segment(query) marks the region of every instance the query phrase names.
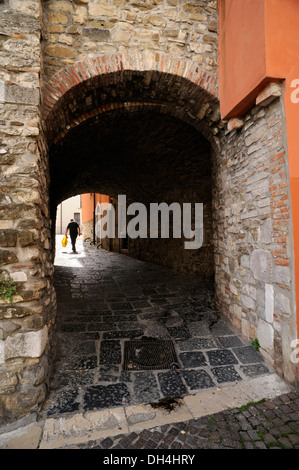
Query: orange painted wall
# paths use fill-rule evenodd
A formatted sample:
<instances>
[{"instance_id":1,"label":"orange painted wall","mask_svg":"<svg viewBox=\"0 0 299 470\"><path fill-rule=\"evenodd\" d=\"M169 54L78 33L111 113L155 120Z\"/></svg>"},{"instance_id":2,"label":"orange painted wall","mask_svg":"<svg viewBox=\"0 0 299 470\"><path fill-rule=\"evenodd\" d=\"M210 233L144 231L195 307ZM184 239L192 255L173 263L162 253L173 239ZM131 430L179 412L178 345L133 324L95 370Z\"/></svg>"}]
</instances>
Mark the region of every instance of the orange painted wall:
<instances>
[{"instance_id":1,"label":"orange painted wall","mask_svg":"<svg viewBox=\"0 0 299 470\"><path fill-rule=\"evenodd\" d=\"M93 193L82 194L82 222L83 224L93 219L94 201ZM107 203L107 205L110 201L110 197L106 195L98 194L96 192L95 197L95 207L98 203L102 204Z\"/></svg>"},{"instance_id":2,"label":"orange painted wall","mask_svg":"<svg viewBox=\"0 0 299 470\"><path fill-rule=\"evenodd\" d=\"M285 107L286 127L292 210L296 295L296 305L299 306L299 132L298 128L299 118L299 103L292 103L291 96L295 90L292 86L292 81L299 78L299 0L218 0L219 14L219 54L220 58L219 67L221 116L226 119L243 115L254 103L259 90L269 82L277 79L283 80L285 84ZM297 308L298 338L299 336L299 308Z\"/></svg>"},{"instance_id":3,"label":"orange painted wall","mask_svg":"<svg viewBox=\"0 0 299 470\"><path fill-rule=\"evenodd\" d=\"M266 47L265 24L265 4L264 0L219 0L219 64L220 82L219 86L221 110L222 117L226 119L244 114L255 102L255 98L258 93L266 84Z\"/></svg>"},{"instance_id":4,"label":"orange painted wall","mask_svg":"<svg viewBox=\"0 0 299 470\"><path fill-rule=\"evenodd\" d=\"M299 79L299 2L296 0L267 0L267 8L266 12L267 20L266 29L268 65L269 69L275 73L281 70L285 81L285 108L290 180L292 211L295 274L296 292L297 318L297 328L298 332L297 337L299 337L299 134L298 130L299 116L299 103L292 103L291 96L294 90L291 86L293 79Z\"/></svg>"}]
</instances>

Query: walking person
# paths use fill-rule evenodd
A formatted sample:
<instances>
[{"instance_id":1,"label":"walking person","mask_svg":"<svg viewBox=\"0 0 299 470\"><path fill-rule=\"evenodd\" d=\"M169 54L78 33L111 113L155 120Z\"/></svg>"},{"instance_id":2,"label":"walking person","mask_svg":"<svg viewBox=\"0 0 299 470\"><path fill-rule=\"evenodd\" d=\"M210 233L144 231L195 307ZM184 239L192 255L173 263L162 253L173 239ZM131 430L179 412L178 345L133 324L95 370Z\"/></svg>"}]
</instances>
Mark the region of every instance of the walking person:
<instances>
[{"instance_id":1,"label":"walking person","mask_svg":"<svg viewBox=\"0 0 299 470\"><path fill-rule=\"evenodd\" d=\"M71 238L72 247L72 251L73 253L77 253L76 248L76 242L77 236L79 236L81 235L80 231L80 227L78 223L73 219L71 219L68 225L66 230L65 235L67 237L68 230Z\"/></svg>"}]
</instances>

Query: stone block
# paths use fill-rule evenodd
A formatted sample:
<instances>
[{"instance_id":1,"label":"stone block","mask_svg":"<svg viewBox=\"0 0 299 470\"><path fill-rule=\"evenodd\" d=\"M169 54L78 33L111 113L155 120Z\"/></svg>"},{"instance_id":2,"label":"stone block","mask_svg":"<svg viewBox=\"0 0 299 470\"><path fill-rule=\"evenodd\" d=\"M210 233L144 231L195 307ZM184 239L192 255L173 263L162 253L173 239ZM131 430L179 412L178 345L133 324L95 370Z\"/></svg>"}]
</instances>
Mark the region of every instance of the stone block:
<instances>
[{"instance_id":1,"label":"stone block","mask_svg":"<svg viewBox=\"0 0 299 470\"><path fill-rule=\"evenodd\" d=\"M103 16L108 17L116 16L117 12L117 7L114 5L100 4L90 3L89 6L89 14L94 17L99 17Z\"/></svg>"},{"instance_id":2,"label":"stone block","mask_svg":"<svg viewBox=\"0 0 299 470\"><path fill-rule=\"evenodd\" d=\"M76 56L76 52L71 48L67 46L55 45L50 45L45 48L45 54L51 56L51 57L70 58L75 58Z\"/></svg>"},{"instance_id":3,"label":"stone block","mask_svg":"<svg viewBox=\"0 0 299 470\"><path fill-rule=\"evenodd\" d=\"M250 267L252 271L254 278L261 281L267 282L271 282L272 278L272 256L270 252L262 249L252 251L250 262Z\"/></svg>"},{"instance_id":4,"label":"stone block","mask_svg":"<svg viewBox=\"0 0 299 470\"><path fill-rule=\"evenodd\" d=\"M32 16L35 18L39 18L40 14L40 8L39 3L34 0L9 0L9 5L11 9L16 10L21 13Z\"/></svg>"},{"instance_id":5,"label":"stone block","mask_svg":"<svg viewBox=\"0 0 299 470\"><path fill-rule=\"evenodd\" d=\"M278 292L275 296L275 313L280 314L287 314L287 315L291 313L290 303L290 299L284 295L279 293Z\"/></svg>"},{"instance_id":6,"label":"stone block","mask_svg":"<svg viewBox=\"0 0 299 470\"><path fill-rule=\"evenodd\" d=\"M256 313L258 317L263 319L264 321L265 319L265 308L260 306L259 305Z\"/></svg>"},{"instance_id":7,"label":"stone block","mask_svg":"<svg viewBox=\"0 0 299 470\"><path fill-rule=\"evenodd\" d=\"M8 337L5 342L5 360L12 358L17 357L40 357L44 351L47 343L48 337L48 329L45 325L44 328L38 331L25 332L21 333L17 333Z\"/></svg>"},{"instance_id":8,"label":"stone block","mask_svg":"<svg viewBox=\"0 0 299 470\"><path fill-rule=\"evenodd\" d=\"M242 255L240 259L240 263L241 267L245 268L249 268L250 266L250 259L249 255Z\"/></svg>"},{"instance_id":9,"label":"stone block","mask_svg":"<svg viewBox=\"0 0 299 470\"><path fill-rule=\"evenodd\" d=\"M18 261L18 259L15 252L10 250L0 250L0 265L3 264L10 264L14 263Z\"/></svg>"},{"instance_id":10,"label":"stone block","mask_svg":"<svg viewBox=\"0 0 299 470\"><path fill-rule=\"evenodd\" d=\"M230 290L233 294L237 296L239 292L237 287L235 285L231 284L229 286Z\"/></svg>"},{"instance_id":11,"label":"stone block","mask_svg":"<svg viewBox=\"0 0 299 470\"><path fill-rule=\"evenodd\" d=\"M207 20L207 16L203 14L199 13L189 13L188 17L190 21L191 20L198 22L206 22ZM207 40L206 38L205 40Z\"/></svg>"},{"instance_id":12,"label":"stone block","mask_svg":"<svg viewBox=\"0 0 299 470\"><path fill-rule=\"evenodd\" d=\"M0 374L0 393L2 394L9 393L15 391L17 385L19 380L15 372L16 371L1 371ZM0 354L0 365L1 363L1 352ZM0 435L0 443L1 441L1 433Z\"/></svg>"},{"instance_id":13,"label":"stone block","mask_svg":"<svg viewBox=\"0 0 299 470\"><path fill-rule=\"evenodd\" d=\"M61 34L59 37L58 41L61 43L68 45L73 45L75 41L75 38L72 36L64 34Z\"/></svg>"},{"instance_id":14,"label":"stone block","mask_svg":"<svg viewBox=\"0 0 299 470\"><path fill-rule=\"evenodd\" d=\"M273 285L269 284L265 284L265 320L271 323L273 322L274 306L274 290Z\"/></svg>"},{"instance_id":15,"label":"stone block","mask_svg":"<svg viewBox=\"0 0 299 470\"><path fill-rule=\"evenodd\" d=\"M231 209L232 209L232 213L233 215L237 215L241 212L243 207L242 203L238 202L237 203L233 203Z\"/></svg>"},{"instance_id":16,"label":"stone block","mask_svg":"<svg viewBox=\"0 0 299 470\"><path fill-rule=\"evenodd\" d=\"M198 112L196 116L199 119L203 119L205 117L206 113L210 106L208 103L207 103L203 105Z\"/></svg>"},{"instance_id":17,"label":"stone block","mask_svg":"<svg viewBox=\"0 0 299 470\"><path fill-rule=\"evenodd\" d=\"M73 23L76 24L85 25L85 24L87 20L87 11L85 7L77 7L76 10L75 14L73 17Z\"/></svg>"},{"instance_id":18,"label":"stone block","mask_svg":"<svg viewBox=\"0 0 299 470\"><path fill-rule=\"evenodd\" d=\"M129 415L128 422L129 426L133 425L137 423L142 422L149 420L151 420L155 418L156 414L155 412L152 412L148 413L137 413L130 416Z\"/></svg>"},{"instance_id":19,"label":"stone block","mask_svg":"<svg viewBox=\"0 0 299 470\"><path fill-rule=\"evenodd\" d=\"M163 17L156 15L151 15L144 18L144 23L150 23L151 25L164 28L166 25L166 21Z\"/></svg>"},{"instance_id":20,"label":"stone block","mask_svg":"<svg viewBox=\"0 0 299 470\"><path fill-rule=\"evenodd\" d=\"M0 435L0 449L37 449L38 447L42 431L42 426L36 423L31 423L29 425Z\"/></svg>"},{"instance_id":21,"label":"stone block","mask_svg":"<svg viewBox=\"0 0 299 470\"><path fill-rule=\"evenodd\" d=\"M27 87L23 87L16 84L8 84L0 81L0 103L9 103L20 104L35 105L39 105L40 100L40 96L39 89L34 89Z\"/></svg>"},{"instance_id":22,"label":"stone block","mask_svg":"<svg viewBox=\"0 0 299 470\"><path fill-rule=\"evenodd\" d=\"M129 42L131 37L131 32L129 31L121 30L117 30L113 38L114 41L117 42Z\"/></svg>"},{"instance_id":23,"label":"stone block","mask_svg":"<svg viewBox=\"0 0 299 470\"><path fill-rule=\"evenodd\" d=\"M162 408L161 409L152 407L151 405L134 405L126 407L126 415L129 426L130 431L134 432L138 432L144 429L163 425L174 422L179 422L188 420L192 419L192 416L186 405L183 400L178 400L177 404L171 412L167 411Z\"/></svg>"},{"instance_id":24,"label":"stone block","mask_svg":"<svg viewBox=\"0 0 299 470\"><path fill-rule=\"evenodd\" d=\"M5 82L1 81L0 82L0 103L4 103L5 101Z\"/></svg>"},{"instance_id":25,"label":"stone block","mask_svg":"<svg viewBox=\"0 0 299 470\"><path fill-rule=\"evenodd\" d=\"M2 9L1 14L1 20L2 30L13 31L18 30L18 33L26 34L27 33L40 32L41 27L40 23L40 19L16 10L6 9ZM20 2L24 3L20 0Z\"/></svg>"},{"instance_id":26,"label":"stone block","mask_svg":"<svg viewBox=\"0 0 299 470\"><path fill-rule=\"evenodd\" d=\"M56 1L51 1L48 6L49 10L59 11L61 12L68 13L73 13L74 11L74 7L71 1L67 0L54 0Z\"/></svg>"},{"instance_id":27,"label":"stone block","mask_svg":"<svg viewBox=\"0 0 299 470\"><path fill-rule=\"evenodd\" d=\"M204 7L202 5L198 4L194 3L196 2L190 3L192 2L188 2L183 5L183 10L187 12L196 13L204 13L205 11Z\"/></svg>"},{"instance_id":28,"label":"stone block","mask_svg":"<svg viewBox=\"0 0 299 470\"><path fill-rule=\"evenodd\" d=\"M17 232L14 230L0 230L0 246L5 247L14 247L16 246L17 238Z\"/></svg>"},{"instance_id":29,"label":"stone block","mask_svg":"<svg viewBox=\"0 0 299 470\"><path fill-rule=\"evenodd\" d=\"M16 282L26 282L27 280L27 274L25 272L21 271L16 271L18 272L11 273L11 278Z\"/></svg>"},{"instance_id":30,"label":"stone block","mask_svg":"<svg viewBox=\"0 0 299 470\"><path fill-rule=\"evenodd\" d=\"M5 354L4 341L2 340L0 340L0 364L4 364L5 360Z\"/></svg>"},{"instance_id":31,"label":"stone block","mask_svg":"<svg viewBox=\"0 0 299 470\"><path fill-rule=\"evenodd\" d=\"M34 235L32 232L28 231L20 231L18 235L18 241L20 246L23 247L30 245L34 242Z\"/></svg>"},{"instance_id":32,"label":"stone block","mask_svg":"<svg viewBox=\"0 0 299 470\"><path fill-rule=\"evenodd\" d=\"M274 269L274 281L280 284L282 284L288 286L290 285L291 281L291 274L290 269L289 267L281 266L275 266Z\"/></svg>"},{"instance_id":33,"label":"stone block","mask_svg":"<svg viewBox=\"0 0 299 470\"><path fill-rule=\"evenodd\" d=\"M52 12L50 13L49 13L47 18L50 23L58 24L62 24L64 25L68 24L68 18L66 14L61 12Z\"/></svg>"},{"instance_id":34,"label":"stone block","mask_svg":"<svg viewBox=\"0 0 299 470\"><path fill-rule=\"evenodd\" d=\"M229 132L242 128L244 125L244 121L240 119L236 118L229 120L227 124L227 128Z\"/></svg>"},{"instance_id":35,"label":"stone block","mask_svg":"<svg viewBox=\"0 0 299 470\"><path fill-rule=\"evenodd\" d=\"M265 136L265 132L263 127L260 127L262 128L256 130L252 133L251 133L245 138L245 142L248 147L254 143L258 142L261 138Z\"/></svg>"},{"instance_id":36,"label":"stone block","mask_svg":"<svg viewBox=\"0 0 299 470\"><path fill-rule=\"evenodd\" d=\"M242 288L242 294L244 294L251 298L251 299L256 300L256 287L252 285L248 284L245 284Z\"/></svg>"},{"instance_id":37,"label":"stone block","mask_svg":"<svg viewBox=\"0 0 299 470\"><path fill-rule=\"evenodd\" d=\"M159 39L159 33L157 30L153 29L148 29L142 28L138 30L136 30L134 38L139 40L142 41L146 40L147 41L158 41Z\"/></svg>"},{"instance_id":38,"label":"stone block","mask_svg":"<svg viewBox=\"0 0 299 470\"><path fill-rule=\"evenodd\" d=\"M273 231L272 226L272 222L270 218L266 219L261 227L260 238L261 243L268 244L272 242L272 233Z\"/></svg>"},{"instance_id":39,"label":"stone block","mask_svg":"<svg viewBox=\"0 0 299 470\"><path fill-rule=\"evenodd\" d=\"M241 302L244 307L253 310L255 310L256 305L255 301L251 298L245 295L241 295Z\"/></svg>"},{"instance_id":40,"label":"stone block","mask_svg":"<svg viewBox=\"0 0 299 470\"><path fill-rule=\"evenodd\" d=\"M265 107L269 105L273 100L278 98L278 97L282 96L282 88L281 84L277 83L271 83L257 96L256 101L256 105L262 106Z\"/></svg>"},{"instance_id":41,"label":"stone block","mask_svg":"<svg viewBox=\"0 0 299 470\"><path fill-rule=\"evenodd\" d=\"M263 288L257 288L257 293L256 298L258 306L263 307L264 309L265 305L265 292Z\"/></svg>"},{"instance_id":42,"label":"stone block","mask_svg":"<svg viewBox=\"0 0 299 470\"><path fill-rule=\"evenodd\" d=\"M47 24L47 29L48 33L63 33L65 30L63 26L62 25L50 24L48 26Z\"/></svg>"},{"instance_id":43,"label":"stone block","mask_svg":"<svg viewBox=\"0 0 299 470\"><path fill-rule=\"evenodd\" d=\"M110 31L106 29L92 28L87 28L87 27L82 29L82 34L83 36L91 38L98 41L105 41L110 39Z\"/></svg>"},{"instance_id":44,"label":"stone block","mask_svg":"<svg viewBox=\"0 0 299 470\"><path fill-rule=\"evenodd\" d=\"M123 408L116 408L104 410L88 412L85 415L81 414L77 414L71 417L64 417L56 420L51 418L46 420L44 425L43 436L40 445L40 449L54 449L68 445L72 445L85 442L92 439L98 439L106 437L108 432L110 436L122 433L128 433L129 431L126 421L125 413Z\"/></svg>"},{"instance_id":45,"label":"stone block","mask_svg":"<svg viewBox=\"0 0 299 470\"><path fill-rule=\"evenodd\" d=\"M265 321L259 318L257 328L257 338L262 348L268 350L273 348L274 332L272 325L271 325Z\"/></svg>"}]
</instances>

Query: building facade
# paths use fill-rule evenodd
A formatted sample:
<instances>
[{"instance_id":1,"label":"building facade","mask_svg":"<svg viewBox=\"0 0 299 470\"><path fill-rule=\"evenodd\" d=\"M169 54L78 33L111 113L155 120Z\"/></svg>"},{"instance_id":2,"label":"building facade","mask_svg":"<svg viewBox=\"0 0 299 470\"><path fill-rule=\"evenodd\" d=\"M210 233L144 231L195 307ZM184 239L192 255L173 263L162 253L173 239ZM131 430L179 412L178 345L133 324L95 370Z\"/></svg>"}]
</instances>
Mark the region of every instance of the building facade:
<instances>
[{"instance_id":1,"label":"building facade","mask_svg":"<svg viewBox=\"0 0 299 470\"><path fill-rule=\"evenodd\" d=\"M65 234L67 226L72 217L81 226L81 214L82 210L81 195L77 195L70 198L60 203L57 208L56 219L56 234Z\"/></svg>"}]
</instances>

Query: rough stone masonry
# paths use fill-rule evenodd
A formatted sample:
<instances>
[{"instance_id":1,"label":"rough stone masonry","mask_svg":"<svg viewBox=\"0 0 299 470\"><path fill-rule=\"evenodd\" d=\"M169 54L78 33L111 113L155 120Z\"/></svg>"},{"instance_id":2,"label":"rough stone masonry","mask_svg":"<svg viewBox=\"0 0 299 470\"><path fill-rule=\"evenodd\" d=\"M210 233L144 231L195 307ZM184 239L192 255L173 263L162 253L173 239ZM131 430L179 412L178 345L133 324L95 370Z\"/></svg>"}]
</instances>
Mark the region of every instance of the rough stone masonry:
<instances>
[{"instance_id":1,"label":"rough stone masonry","mask_svg":"<svg viewBox=\"0 0 299 470\"><path fill-rule=\"evenodd\" d=\"M133 198L138 179L134 178L130 189L128 179L119 181L100 178L97 163L91 158L78 160L79 173L70 179L60 157L65 155L66 148L88 132L95 132L99 123L107 122L108 130L116 119L126 123L129 117L153 114L163 121L163 116L173 119L172 134L176 127L190 137L195 131L208 143L205 161L210 167L205 184L211 188L211 196L207 203L213 209L209 222L209 246L200 260L174 248L175 269L200 274L204 262L209 276L214 278L216 301L219 312L229 318L247 338L259 340L261 351L288 382L295 383L297 366L291 361L291 340L296 337L290 201L287 150L284 138L283 90L277 85L275 93L268 90L245 118L227 123L220 119L218 101L217 2L213 0L186 1L170 0L1 0L0 5L0 151L1 173L0 196L0 249L1 283L7 287L0 301L0 423L12 421L36 409L44 402L56 352L55 327L56 300L53 285L53 260L55 248L52 235L56 204L75 193L101 191L103 183L112 194L123 188L131 190ZM170 263L165 254L168 248L162 244L147 251L146 259ZM196 187L196 146L193 144L193 159L185 180L192 176ZM145 249L132 245L131 255L144 257ZM161 168L162 181L171 180L165 161ZM8 295L13 286L12 302Z\"/></svg>"}]
</instances>

